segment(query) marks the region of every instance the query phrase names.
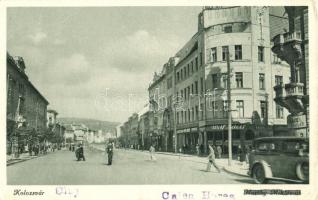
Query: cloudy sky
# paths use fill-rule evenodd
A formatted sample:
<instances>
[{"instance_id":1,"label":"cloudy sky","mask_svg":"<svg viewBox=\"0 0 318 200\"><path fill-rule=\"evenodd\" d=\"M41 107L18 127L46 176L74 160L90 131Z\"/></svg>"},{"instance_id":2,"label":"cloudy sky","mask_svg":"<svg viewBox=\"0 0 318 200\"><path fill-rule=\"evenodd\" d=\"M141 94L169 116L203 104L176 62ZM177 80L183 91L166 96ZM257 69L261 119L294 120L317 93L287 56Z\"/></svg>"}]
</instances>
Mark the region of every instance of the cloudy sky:
<instances>
[{"instance_id":1,"label":"cloudy sky","mask_svg":"<svg viewBox=\"0 0 318 200\"><path fill-rule=\"evenodd\" d=\"M183 46L197 30L197 16L201 9L200 7L110 7L106 8L9 8L7 14L7 50L13 56L22 56L26 64L26 72L32 82L47 99L50 103L49 108L57 110L60 117L78 117L123 122L132 113L141 109L147 101L147 88L154 72L160 70L163 64Z\"/></svg>"}]
</instances>

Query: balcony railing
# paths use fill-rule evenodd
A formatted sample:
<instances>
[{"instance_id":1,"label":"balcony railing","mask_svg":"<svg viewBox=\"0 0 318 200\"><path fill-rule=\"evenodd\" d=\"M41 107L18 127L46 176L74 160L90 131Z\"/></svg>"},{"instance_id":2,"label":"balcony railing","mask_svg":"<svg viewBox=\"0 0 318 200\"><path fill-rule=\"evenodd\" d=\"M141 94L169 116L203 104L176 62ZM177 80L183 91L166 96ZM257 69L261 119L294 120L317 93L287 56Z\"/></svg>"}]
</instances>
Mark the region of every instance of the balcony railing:
<instances>
[{"instance_id":1,"label":"balcony railing","mask_svg":"<svg viewBox=\"0 0 318 200\"><path fill-rule=\"evenodd\" d=\"M288 83L290 84L286 84L285 87L286 92L286 96L300 96L304 95L304 90L303 92L304 84L302 83Z\"/></svg>"},{"instance_id":2,"label":"balcony railing","mask_svg":"<svg viewBox=\"0 0 318 200\"><path fill-rule=\"evenodd\" d=\"M284 43L293 41L297 40L295 41L301 41L301 32L288 32L290 33L279 34L277 35L273 38L274 46L283 44Z\"/></svg>"},{"instance_id":3,"label":"balcony railing","mask_svg":"<svg viewBox=\"0 0 318 200\"><path fill-rule=\"evenodd\" d=\"M298 40L296 41L301 41L301 32L292 32L288 33L285 33L284 36L284 40L285 44L287 42Z\"/></svg>"}]
</instances>

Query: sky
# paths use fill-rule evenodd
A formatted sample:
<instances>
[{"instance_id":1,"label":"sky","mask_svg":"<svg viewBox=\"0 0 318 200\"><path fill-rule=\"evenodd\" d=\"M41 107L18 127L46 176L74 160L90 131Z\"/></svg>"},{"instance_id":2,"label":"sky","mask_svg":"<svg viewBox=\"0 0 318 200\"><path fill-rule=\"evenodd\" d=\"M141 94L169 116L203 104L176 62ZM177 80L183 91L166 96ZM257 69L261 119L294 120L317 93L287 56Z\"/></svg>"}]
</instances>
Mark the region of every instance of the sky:
<instances>
[{"instance_id":1,"label":"sky","mask_svg":"<svg viewBox=\"0 0 318 200\"><path fill-rule=\"evenodd\" d=\"M160 72L163 65L197 32L197 17L202 8L198 7L112 7L96 8L7 8L7 50L13 56L23 56L26 66L26 72L30 80L49 102L48 108L56 110L60 117L76 117L118 122L124 122L134 112L138 112L148 102L148 93L147 89L155 71Z\"/></svg>"}]
</instances>

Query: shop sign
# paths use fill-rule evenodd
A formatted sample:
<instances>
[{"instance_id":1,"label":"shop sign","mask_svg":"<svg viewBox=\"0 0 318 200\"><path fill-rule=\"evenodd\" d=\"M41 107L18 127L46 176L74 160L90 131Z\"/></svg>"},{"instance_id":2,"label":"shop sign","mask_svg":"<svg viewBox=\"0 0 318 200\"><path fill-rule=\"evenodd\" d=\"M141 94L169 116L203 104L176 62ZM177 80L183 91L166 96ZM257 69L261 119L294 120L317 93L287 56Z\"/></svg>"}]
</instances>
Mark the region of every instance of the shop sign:
<instances>
[{"instance_id":1,"label":"shop sign","mask_svg":"<svg viewBox=\"0 0 318 200\"><path fill-rule=\"evenodd\" d=\"M229 127L227 125L223 124L220 124L216 125L211 125L207 127L207 130L225 130ZM243 124L234 124L231 126L233 130L243 130L245 127L245 125Z\"/></svg>"}]
</instances>

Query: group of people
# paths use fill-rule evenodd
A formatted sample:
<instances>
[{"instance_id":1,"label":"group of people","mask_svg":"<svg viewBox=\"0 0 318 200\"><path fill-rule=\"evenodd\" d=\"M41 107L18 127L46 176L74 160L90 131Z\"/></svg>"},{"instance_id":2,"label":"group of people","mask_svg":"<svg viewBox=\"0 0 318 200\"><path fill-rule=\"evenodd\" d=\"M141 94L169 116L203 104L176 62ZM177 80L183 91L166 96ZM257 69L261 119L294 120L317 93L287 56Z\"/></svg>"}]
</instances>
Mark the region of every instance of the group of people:
<instances>
[{"instance_id":1,"label":"group of people","mask_svg":"<svg viewBox=\"0 0 318 200\"><path fill-rule=\"evenodd\" d=\"M50 151L54 152L57 148L56 144L50 145L40 144L34 145L36 144L30 144L29 143L28 148L29 155L34 155L36 156L40 154L48 154L46 153Z\"/></svg>"},{"instance_id":2,"label":"group of people","mask_svg":"<svg viewBox=\"0 0 318 200\"><path fill-rule=\"evenodd\" d=\"M106 146L105 152L107 153L108 157L108 165L112 165L113 158L114 146L114 142L109 142ZM77 161L85 161L84 149L82 144L78 144L75 150L75 155L77 159Z\"/></svg>"}]
</instances>

